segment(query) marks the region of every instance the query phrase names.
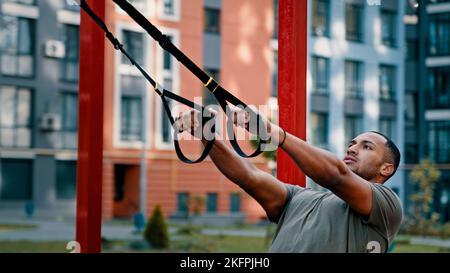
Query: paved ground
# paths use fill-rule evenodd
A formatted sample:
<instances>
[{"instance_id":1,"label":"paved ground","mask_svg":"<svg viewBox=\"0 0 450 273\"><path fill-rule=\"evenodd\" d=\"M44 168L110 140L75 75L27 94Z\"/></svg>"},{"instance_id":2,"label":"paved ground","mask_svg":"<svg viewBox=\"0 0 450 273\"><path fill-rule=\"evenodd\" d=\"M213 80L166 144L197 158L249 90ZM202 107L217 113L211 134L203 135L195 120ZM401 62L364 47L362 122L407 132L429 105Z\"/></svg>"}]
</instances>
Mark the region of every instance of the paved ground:
<instances>
[{"instance_id":1,"label":"paved ground","mask_svg":"<svg viewBox=\"0 0 450 273\"><path fill-rule=\"evenodd\" d=\"M75 219L27 219L23 217L11 217L9 218L0 218L0 224L27 224L36 225L36 228L30 229L21 229L9 231L0 231L0 241L16 241L20 240L43 241L71 241L75 240ZM141 239L142 235L135 233L135 228L131 225L121 222L110 222L102 224L102 236L110 240L126 240ZM229 235L240 236L263 237L267 234L264 229L258 230L238 230L228 229L224 230L212 229L203 229L202 233L209 235ZM168 232L173 233L177 232L177 228L170 228Z\"/></svg>"},{"instance_id":2,"label":"paved ground","mask_svg":"<svg viewBox=\"0 0 450 273\"><path fill-rule=\"evenodd\" d=\"M28 224L35 225L37 228L29 229L24 229L0 231L0 241L17 241L21 240L40 241L71 241L75 240L75 218L63 219L57 219L45 217L29 219L18 216L12 216L4 217L4 215L0 215L0 224ZM107 222L102 224L102 236L110 240L141 240L142 234L136 234L133 226L123 221ZM255 237L266 237L266 231L263 227L260 229L250 230L228 229L216 229L210 228L201 230L203 234L212 235L225 235ZM441 239L421 237L411 237L411 244L428 245L450 248L450 239L445 240ZM168 231L173 234L177 232L177 228L172 227Z\"/></svg>"}]
</instances>

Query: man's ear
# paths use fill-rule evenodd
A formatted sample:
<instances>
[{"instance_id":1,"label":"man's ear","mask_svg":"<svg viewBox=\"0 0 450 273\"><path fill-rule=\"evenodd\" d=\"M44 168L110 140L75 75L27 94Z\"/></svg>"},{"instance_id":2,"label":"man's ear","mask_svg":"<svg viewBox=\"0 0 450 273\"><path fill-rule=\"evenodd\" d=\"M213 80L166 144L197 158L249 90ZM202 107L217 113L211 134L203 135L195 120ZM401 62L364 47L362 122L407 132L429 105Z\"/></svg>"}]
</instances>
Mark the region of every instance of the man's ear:
<instances>
[{"instance_id":1,"label":"man's ear","mask_svg":"<svg viewBox=\"0 0 450 273\"><path fill-rule=\"evenodd\" d=\"M393 173L395 169L393 164L385 162L381 167L381 168L380 172L382 176L388 177Z\"/></svg>"}]
</instances>

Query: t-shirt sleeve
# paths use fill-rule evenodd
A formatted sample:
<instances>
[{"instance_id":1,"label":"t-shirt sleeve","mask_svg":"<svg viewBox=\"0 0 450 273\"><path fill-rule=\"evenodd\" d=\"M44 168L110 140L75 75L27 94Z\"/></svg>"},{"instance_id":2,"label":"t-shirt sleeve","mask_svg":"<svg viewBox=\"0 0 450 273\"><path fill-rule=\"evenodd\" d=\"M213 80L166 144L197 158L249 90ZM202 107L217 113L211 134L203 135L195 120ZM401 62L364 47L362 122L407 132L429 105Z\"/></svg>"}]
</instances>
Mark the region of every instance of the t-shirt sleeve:
<instances>
[{"instance_id":1,"label":"t-shirt sleeve","mask_svg":"<svg viewBox=\"0 0 450 273\"><path fill-rule=\"evenodd\" d=\"M402 220L403 214L402 208L400 200L397 196L392 190L387 187L383 185L371 183L372 191L372 208L371 212L369 216L364 222L370 225L372 225L377 232L388 241L389 245L391 243L394 237L398 231Z\"/></svg>"},{"instance_id":2,"label":"t-shirt sleeve","mask_svg":"<svg viewBox=\"0 0 450 273\"><path fill-rule=\"evenodd\" d=\"M288 195L287 194L286 204L289 203L293 196L299 192L304 190L306 189L297 185L295 185L284 183L286 184L284 184L287 191Z\"/></svg>"},{"instance_id":3,"label":"t-shirt sleeve","mask_svg":"<svg viewBox=\"0 0 450 273\"><path fill-rule=\"evenodd\" d=\"M279 223L283 221L286 211L286 210L294 195L295 195L300 192L305 190L306 189L297 185L287 184L289 183L283 183L287 191L287 195L286 202L285 202L283 210L280 217L277 221L273 221L276 223ZM278 230L280 226L278 226L277 230Z\"/></svg>"}]
</instances>

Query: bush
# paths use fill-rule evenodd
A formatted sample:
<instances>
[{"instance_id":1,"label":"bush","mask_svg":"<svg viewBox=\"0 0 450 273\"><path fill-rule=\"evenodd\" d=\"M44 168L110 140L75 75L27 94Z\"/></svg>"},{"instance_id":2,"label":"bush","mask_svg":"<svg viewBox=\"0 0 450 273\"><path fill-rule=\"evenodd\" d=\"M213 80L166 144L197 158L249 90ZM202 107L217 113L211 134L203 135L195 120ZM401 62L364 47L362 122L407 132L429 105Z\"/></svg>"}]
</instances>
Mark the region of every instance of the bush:
<instances>
[{"instance_id":1,"label":"bush","mask_svg":"<svg viewBox=\"0 0 450 273\"><path fill-rule=\"evenodd\" d=\"M154 210L147 224L144 234L145 239L152 247L160 249L167 248L169 247L169 235L167 226L161 209L160 205L157 205Z\"/></svg>"},{"instance_id":2,"label":"bush","mask_svg":"<svg viewBox=\"0 0 450 273\"><path fill-rule=\"evenodd\" d=\"M404 228L407 233L414 235L422 235L439 236L440 230L438 223L439 223L440 215L436 212L432 212L433 194L435 186L440 176L440 172L434 164L428 160L422 160L420 164L413 169L410 175L411 182L416 188L416 192L408 197L411 201L412 214L405 218Z\"/></svg>"}]
</instances>

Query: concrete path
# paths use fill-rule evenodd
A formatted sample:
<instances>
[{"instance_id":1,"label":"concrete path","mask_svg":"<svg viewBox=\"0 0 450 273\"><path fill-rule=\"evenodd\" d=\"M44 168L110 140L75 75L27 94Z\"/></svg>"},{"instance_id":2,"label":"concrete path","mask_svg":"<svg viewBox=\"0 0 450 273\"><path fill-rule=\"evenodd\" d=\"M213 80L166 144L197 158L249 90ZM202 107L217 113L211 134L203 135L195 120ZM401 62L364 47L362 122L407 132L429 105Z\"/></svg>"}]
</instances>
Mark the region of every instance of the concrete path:
<instances>
[{"instance_id":1,"label":"concrete path","mask_svg":"<svg viewBox=\"0 0 450 273\"><path fill-rule=\"evenodd\" d=\"M43 219L10 218L6 219L0 219L0 224L16 224L35 225L36 227L32 229L24 229L0 231L0 241L17 241L21 240L38 241L71 241L75 240L75 219L64 220L62 219L57 220ZM106 238L109 240L138 240L142 238L142 234L136 234L134 226L124 223L112 222L102 223L102 237ZM211 229L202 229L202 233L208 235L224 235L237 236L260 237L265 237L266 233L265 229L257 230L222 229ZM177 232L178 228L174 227L169 228L169 233L174 234Z\"/></svg>"}]
</instances>

